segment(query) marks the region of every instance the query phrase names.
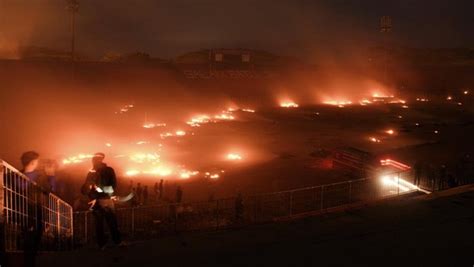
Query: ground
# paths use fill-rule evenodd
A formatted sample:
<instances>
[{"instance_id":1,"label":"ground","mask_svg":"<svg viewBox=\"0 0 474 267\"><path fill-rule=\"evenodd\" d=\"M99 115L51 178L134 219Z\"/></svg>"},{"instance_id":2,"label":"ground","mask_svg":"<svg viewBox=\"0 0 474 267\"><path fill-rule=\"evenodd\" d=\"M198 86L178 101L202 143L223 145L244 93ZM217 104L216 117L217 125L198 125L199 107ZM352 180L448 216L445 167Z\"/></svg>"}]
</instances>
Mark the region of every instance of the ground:
<instances>
[{"instance_id":1,"label":"ground","mask_svg":"<svg viewBox=\"0 0 474 267\"><path fill-rule=\"evenodd\" d=\"M124 248L109 247L104 252L91 248L61 253L47 253L40 255L38 262L40 266L182 266L186 265L201 266L365 266L472 266L474 262L474 230L473 226L474 186L466 186L424 196L413 196L387 200L342 212L254 226L228 231L201 233L189 233L157 240L132 243Z\"/></svg>"}]
</instances>

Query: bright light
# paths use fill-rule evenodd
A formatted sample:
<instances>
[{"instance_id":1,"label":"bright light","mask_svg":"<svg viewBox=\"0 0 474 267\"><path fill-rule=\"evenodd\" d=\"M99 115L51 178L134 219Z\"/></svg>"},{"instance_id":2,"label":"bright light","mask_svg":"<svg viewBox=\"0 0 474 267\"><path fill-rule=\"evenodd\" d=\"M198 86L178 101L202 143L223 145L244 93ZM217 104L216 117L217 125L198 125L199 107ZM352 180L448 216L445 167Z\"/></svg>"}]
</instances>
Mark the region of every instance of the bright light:
<instances>
[{"instance_id":1,"label":"bright light","mask_svg":"<svg viewBox=\"0 0 474 267\"><path fill-rule=\"evenodd\" d=\"M200 173L197 171L192 171L182 170L180 173L180 178L184 179L188 179L192 176L194 176Z\"/></svg>"},{"instance_id":2,"label":"bright light","mask_svg":"<svg viewBox=\"0 0 474 267\"><path fill-rule=\"evenodd\" d=\"M448 96L446 99L449 101L451 101L453 99L452 96Z\"/></svg>"},{"instance_id":3,"label":"bright light","mask_svg":"<svg viewBox=\"0 0 474 267\"><path fill-rule=\"evenodd\" d=\"M244 112L253 113L257 112L253 109L246 108L241 110Z\"/></svg>"},{"instance_id":4,"label":"bright light","mask_svg":"<svg viewBox=\"0 0 474 267\"><path fill-rule=\"evenodd\" d=\"M112 144L108 143L106 143L105 146L108 147L112 147Z\"/></svg>"},{"instance_id":5,"label":"bright light","mask_svg":"<svg viewBox=\"0 0 474 267\"><path fill-rule=\"evenodd\" d=\"M468 95L469 93L468 89L467 91L466 89L463 93L464 95Z\"/></svg>"},{"instance_id":6,"label":"bright light","mask_svg":"<svg viewBox=\"0 0 474 267\"><path fill-rule=\"evenodd\" d=\"M384 132L390 135L392 135L396 132L392 129L389 129Z\"/></svg>"},{"instance_id":7,"label":"bright light","mask_svg":"<svg viewBox=\"0 0 474 267\"><path fill-rule=\"evenodd\" d=\"M288 100L280 102L280 107L287 108L298 108L299 106L298 104L290 100Z\"/></svg>"},{"instance_id":8,"label":"bright light","mask_svg":"<svg viewBox=\"0 0 474 267\"><path fill-rule=\"evenodd\" d=\"M181 130L179 130L175 132L176 136L185 136L186 134L186 132Z\"/></svg>"},{"instance_id":9,"label":"bright light","mask_svg":"<svg viewBox=\"0 0 474 267\"><path fill-rule=\"evenodd\" d=\"M337 106L341 108L347 105L351 105L352 103L351 101L339 100L330 100L328 101L324 101L323 104L332 105Z\"/></svg>"},{"instance_id":10,"label":"bright light","mask_svg":"<svg viewBox=\"0 0 474 267\"><path fill-rule=\"evenodd\" d=\"M136 142L137 145L143 145L149 143L148 141L142 141L144 140Z\"/></svg>"},{"instance_id":11,"label":"bright light","mask_svg":"<svg viewBox=\"0 0 474 267\"><path fill-rule=\"evenodd\" d=\"M231 153L227 154L227 159L233 161L237 161L242 160L242 156L236 153Z\"/></svg>"},{"instance_id":12,"label":"bright light","mask_svg":"<svg viewBox=\"0 0 474 267\"><path fill-rule=\"evenodd\" d=\"M186 122L187 124L193 127L199 127L203 124L211 122L210 121L210 117L207 115L197 115Z\"/></svg>"},{"instance_id":13,"label":"bright light","mask_svg":"<svg viewBox=\"0 0 474 267\"><path fill-rule=\"evenodd\" d=\"M158 124L152 123L147 123L142 126L147 129L152 129L158 127L165 127L166 125L166 123L156 123Z\"/></svg>"},{"instance_id":14,"label":"bright light","mask_svg":"<svg viewBox=\"0 0 474 267\"><path fill-rule=\"evenodd\" d=\"M213 117L217 120L234 120L235 118L234 116L227 113L223 113L216 115Z\"/></svg>"},{"instance_id":15,"label":"bright light","mask_svg":"<svg viewBox=\"0 0 474 267\"><path fill-rule=\"evenodd\" d=\"M65 159L63 159L62 163L66 165L71 164L75 164L84 162L87 159L89 159L93 157L93 155L91 154L82 154L82 153L75 156L71 156Z\"/></svg>"},{"instance_id":16,"label":"bright light","mask_svg":"<svg viewBox=\"0 0 474 267\"><path fill-rule=\"evenodd\" d=\"M138 163L146 163L144 162L152 163L156 163L160 162L160 155L159 155L155 153L135 153L137 154L133 154L129 157L131 161Z\"/></svg>"},{"instance_id":17,"label":"bright light","mask_svg":"<svg viewBox=\"0 0 474 267\"><path fill-rule=\"evenodd\" d=\"M127 171L126 172L126 176L135 176L139 174L140 172L137 170L129 170Z\"/></svg>"},{"instance_id":18,"label":"bright light","mask_svg":"<svg viewBox=\"0 0 474 267\"><path fill-rule=\"evenodd\" d=\"M373 137L369 137L369 140L372 142L376 143L380 143L382 141L380 139Z\"/></svg>"}]
</instances>

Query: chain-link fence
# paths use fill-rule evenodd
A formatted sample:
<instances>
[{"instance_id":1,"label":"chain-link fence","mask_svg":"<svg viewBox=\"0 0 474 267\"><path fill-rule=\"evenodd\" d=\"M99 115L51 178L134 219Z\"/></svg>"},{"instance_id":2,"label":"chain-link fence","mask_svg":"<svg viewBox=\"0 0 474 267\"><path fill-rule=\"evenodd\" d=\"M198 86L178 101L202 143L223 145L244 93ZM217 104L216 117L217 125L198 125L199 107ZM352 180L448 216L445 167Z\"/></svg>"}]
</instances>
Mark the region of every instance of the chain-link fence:
<instances>
[{"instance_id":1,"label":"chain-link fence","mask_svg":"<svg viewBox=\"0 0 474 267\"><path fill-rule=\"evenodd\" d=\"M1 206L0 211L0 221L2 236L0 241L2 245L2 249L7 252L23 251L27 249L39 248L41 250L64 250L73 248L73 214L71 206L52 193L44 191L41 187L7 163L0 160L0 175L3 177L0 184L0 202Z\"/></svg>"},{"instance_id":2,"label":"chain-link fence","mask_svg":"<svg viewBox=\"0 0 474 267\"><path fill-rule=\"evenodd\" d=\"M362 179L285 191L243 197L241 196L204 202L186 203L179 203L122 208L116 210L120 229L125 238L134 239L144 239L158 237L177 232L189 231L222 229L260 223L270 222L279 219L311 213L325 212L331 209L343 207L350 204L359 203L410 192L416 191L417 187L407 187L402 184L406 182L406 173L392 175L389 185L378 179ZM92 211L75 213L75 241L77 245L82 245L95 240L95 226Z\"/></svg>"}]
</instances>

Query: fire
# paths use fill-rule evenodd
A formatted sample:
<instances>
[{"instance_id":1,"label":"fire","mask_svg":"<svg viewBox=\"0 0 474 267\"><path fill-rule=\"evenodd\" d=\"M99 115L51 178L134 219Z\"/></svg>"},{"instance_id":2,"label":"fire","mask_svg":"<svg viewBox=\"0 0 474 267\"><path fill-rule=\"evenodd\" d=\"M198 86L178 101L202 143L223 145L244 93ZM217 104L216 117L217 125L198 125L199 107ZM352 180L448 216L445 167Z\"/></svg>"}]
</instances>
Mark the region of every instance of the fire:
<instances>
[{"instance_id":1,"label":"fire","mask_svg":"<svg viewBox=\"0 0 474 267\"><path fill-rule=\"evenodd\" d=\"M62 160L63 164L67 165L70 164L82 163L83 162L87 159L90 159L94 156L91 154L83 154L81 153L76 156L72 156Z\"/></svg>"},{"instance_id":2,"label":"fire","mask_svg":"<svg viewBox=\"0 0 474 267\"><path fill-rule=\"evenodd\" d=\"M129 156L129 158L132 162L139 163L159 163L160 161L160 155L159 155L155 153L137 153Z\"/></svg>"},{"instance_id":3,"label":"fire","mask_svg":"<svg viewBox=\"0 0 474 267\"><path fill-rule=\"evenodd\" d=\"M186 123L192 127L199 127L203 124L209 123L211 119L208 115L198 115L192 118L188 121Z\"/></svg>"},{"instance_id":4,"label":"fire","mask_svg":"<svg viewBox=\"0 0 474 267\"><path fill-rule=\"evenodd\" d=\"M287 108L298 108L299 106L298 104L293 101L289 100L284 101L280 102L280 107Z\"/></svg>"},{"instance_id":5,"label":"fire","mask_svg":"<svg viewBox=\"0 0 474 267\"><path fill-rule=\"evenodd\" d=\"M182 170L180 173L180 178L184 179L188 179L193 176L195 176L199 174L199 171L194 171Z\"/></svg>"},{"instance_id":6,"label":"fire","mask_svg":"<svg viewBox=\"0 0 474 267\"><path fill-rule=\"evenodd\" d=\"M135 107L134 106L133 104L128 104L120 108L118 112L114 112L117 114L122 114L127 112L131 109Z\"/></svg>"},{"instance_id":7,"label":"fire","mask_svg":"<svg viewBox=\"0 0 474 267\"><path fill-rule=\"evenodd\" d=\"M396 134L395 133L395 131L393 129L389 129L384 132L390 135Z\"/></svg>"},{"instance_id":8,"label":"fire","mask_svg":"<svg viewBox=\"0 0 474 267\"><path fill-rule=\"evenodd\" d=\"M452 96L448 96L446 99L446 100L451 101L453 99Z\"/></svg>"},{"instance_id":9,"label":"fire","mask_svg":"<svg viewBox=\"0 0 474 267\"><path fill-rule=\"evenodd\" d=\"M224 112L220 114L214 116L214 119L219 120L234 120L235 118L235 117L227 112Z\"/></svg>"},{"instance_id":10,"label":"fire","mask_svg":"<svg viewBox=\"0 0 474 267\"><path fill-rule=\"evenodd\" d=\"M147 144L150 142L146 141L141 140L141 141L136 142L137 145L142 145Z\"/></svg>"},{"instance_id":11,"label":"fire","mask_svg":"<svg viewBox=\"0 0 474 267\"><path fill-rule=\"evenodd\" d=\"M464 95L468 95L469 93L468 89L467 91L466 89L463 93Z\"/></svg>"},{"instance_id":12,"label":"fire","mask_svg":"<svg viewBox=\"0 0 474 267\"><path fill-rule=\"evenodd\" d=\"M331 105L341 107L341 108L346 106L347 105L351 105L352 103L352 101L342 100L327 100L329 101L325 101L322 103L329 105Z\"/></svg>"},{"instance_id":13,"label":"fire","mask_svg":"<svg viewBox=\"0 0 474 267\"><path fill-rule=\"evenodd\" d=\"M179 130L175 132L175 135L178 136L185 136L186 134L186 132L182 130Z\"/></svg>"},{"instance_id":14,"label":"fire","mask_svg":"<svg viewBox=\"0 0 474 267\"><path fill-rule=\"evenodd\" d=\"M372 142L376 143L380 143L381 141L381 140L375 137L369 137L369 140Z\"/></svg>"},{"instance_id":15,"label":"fire","mask_svg":"<svg viewBox=\"0 0 474 267\"><path fill-rule=\"evenodd\" d=\"M206 172L205 175L205 177L207 177L211 179L216 179L220 178L220 175L218 173L214 173Z\"/></svg>"},{"instance_id":16,"label":"fire","mask_svg":"<svg viewBox=\"0 0 474 267\"><path fill-rule=\"evenodd\" d=\"M244 112L253 113L257 112L253 109L246 108L241 110Z\"/></svg>"},{"instance_id":17,"label":"fire","mask_svg":"<svg viewBox=\"0 0 474 267\"><path fill-rule=\"evenodd\" d=\"M233 161L238 161L242 160L242 156L240 154L234 153L230 153L228 154L227 155L227 159Z\"/></svg>"},{"instance_id":18,"label":"fire","mask_svg":"<svg viewBox=\"0 0 474 267\"><path fill-rule=\"evenodd\" d=\"M416 101L423 102L427 102L430 100L426 98L416 98Z\"/></svg>"},{"instance_id":19,"label":"fire","mask_svg":"<svg viewBox=\"0 0 474 267\"><path fill-rule=\"evenodd\" d=\"M150 129L152 129L158 127L166 127L166 123L145 123L143 126L143 128Z\"/></svg>"}]
</instances>

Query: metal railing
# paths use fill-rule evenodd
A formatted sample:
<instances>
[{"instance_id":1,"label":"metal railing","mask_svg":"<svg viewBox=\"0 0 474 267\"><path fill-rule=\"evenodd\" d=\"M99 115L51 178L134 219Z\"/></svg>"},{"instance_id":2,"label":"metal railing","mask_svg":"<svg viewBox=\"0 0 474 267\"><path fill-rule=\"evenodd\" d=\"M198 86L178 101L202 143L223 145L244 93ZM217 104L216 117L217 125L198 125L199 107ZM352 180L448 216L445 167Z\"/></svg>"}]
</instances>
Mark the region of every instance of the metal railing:
<instances>
[{"instance_id":1,"label":"metal railing","mask_svg":"<svg viewBox=\"0 0 474 267\"><path fill-rule=\"evenodd\" d=\"M65 250L73 248L73 212L71 206L52 193L44 191L41 187L7 163L0 159L0 174L3 178L0 181L0 222L2 233L0 242L3 250L7 252L15 252L38 248L43 251L54 250Z\"/></svg>"},{"instance_id":2,"label":"metal railing","mask_svg":"<svg viewBox=\"0 0 474 267\"><path fill-rule=\"evenodd\" d=\"M390 187L381 185L380 179L367 178L324 185L244 197L237 197L204 202L186 203L178 203L122 208L116 210L120 230L125 237L131 239L147 239L177 232L187 231L221 229L268 222L289 217L310 213L325 212L335 208L340 208L352 204L381 199L387 197L415 191L417 189L403 190L396 186ZM91 211L75 212L75 244L82 245L95 240L95 232L93 216ZM397 177L406 179L406 172Z\"/></svg>"}]
</instances>

